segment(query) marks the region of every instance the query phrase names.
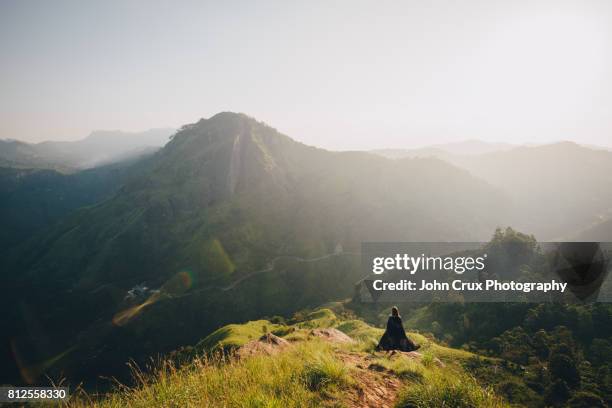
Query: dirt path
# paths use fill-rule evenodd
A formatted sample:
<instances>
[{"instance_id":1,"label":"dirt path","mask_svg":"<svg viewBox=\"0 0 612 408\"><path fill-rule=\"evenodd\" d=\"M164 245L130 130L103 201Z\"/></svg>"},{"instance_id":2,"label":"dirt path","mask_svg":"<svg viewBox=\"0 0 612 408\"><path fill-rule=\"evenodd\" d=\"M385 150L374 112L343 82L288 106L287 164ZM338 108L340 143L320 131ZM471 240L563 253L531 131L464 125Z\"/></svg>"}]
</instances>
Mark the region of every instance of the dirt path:
<instances>
[{"instance_id":1,"label":"dirt path","mask_svg":"<svg viewBox=\"0 0 612 408\"><path fill-rule=\"evenodd\" d=\"M373 358L354 352L350 352L338 351L337 357L354 370L352 374L356 381L356 387L351 390L348 395L346 401L349 407L370 408L390 408L394 406L401 386L401 382L394 374L380 366L373 363Z\"/></svg>"},{"instance_id":2,"label":"dirt path","mask_svg":"<svg viewBox=\"0 0 612 408\"><path fill-rule=\"evenodd\" d=\"M351 408L391 408L395 405L402 382L394 373L377 363L377 359L371 355L357 352L344 350L338 347L335 351L335 355L344 365L350 369L350 375L355 381L353 386L347 388L343 393L342 402ZM244 357L257 354L273 354L281 351L291 346L289 342L272 334L267 334L258 339L247 343L238 350L238 355ZM355 342L350 337L334 328L326 328L322 329L314 329L309 332L309 337L314 337L334 344L347 344Z\"/></svg>"}]
</instances>

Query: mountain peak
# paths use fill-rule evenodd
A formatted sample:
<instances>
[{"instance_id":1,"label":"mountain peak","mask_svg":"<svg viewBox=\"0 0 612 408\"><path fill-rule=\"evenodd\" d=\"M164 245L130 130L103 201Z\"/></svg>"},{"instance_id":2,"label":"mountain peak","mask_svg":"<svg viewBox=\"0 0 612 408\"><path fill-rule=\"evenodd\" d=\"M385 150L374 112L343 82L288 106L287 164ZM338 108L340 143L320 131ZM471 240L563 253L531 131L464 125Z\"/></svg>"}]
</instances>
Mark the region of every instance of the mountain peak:
<instances>
[{"instance_id":1,"label":"mountain peak","mask_svg":"<svg viewBox=\"0 0 612 408\"><path fill-rule=\"evenodd\" d=\"M198 128L204 126L214 125L227 127L231 126L235 126L240 124L244 125L248 124L253 125L259 125L268 126L261 122L257 121L256 119L244 113L228 111L223 111L213 115L207 119L203 117L197 122L183 126L182 130L187 129Z\"/></svg>"},{"instance_id":2,"label":"mountain peak","mask_svg":"<svg viewBox=\"0 0 612 408\"><path fill-rule=\"evenodd\" d=\"M183 127L175 135L170 143L163 149L157 165L164 173L176 175L173 183L181 184L187 181L200 180L200 185L207 185L211 193L209 196L216 199L231 196L237 191L258 190L265 184L270 188L277 188L285 185L286 168L285 157L288 153L289 145L298 144L269 126L243 113L221 112L211 117ZM186 173L191 177L185 178Z\"/></svg>"},{"instance_id":3,"label":"mountain peak","mask_svg":"<svg viewBox=\"0 0 612 408\"><path fill-rule=\"evenodd\" d=\"M207 120L212 121L216 121L223 120L221 121L232 120L248 120L252 121L257 122L255 119L243 113L237 112L227 111L223 111L214 115Z\"/></svg>"},{"instance_id":4,"label":"mountain peak","mask_svg":"<svg viewBox=\"0 0 612 408\"><path fill-rule=\"evenodd\" d=\"M289 139L287 136L282 135L275 129L264 123L259 121L254 118L243 113L226 111L218 113L207 119L203 118L194 123L185 125L179 130L173 138L181 140L183 142L196 138L201 139L203 138L209 141L216 140L232 140L239 135L250 135L257 134L267 139L271 137L275 138L282 137Z\"/></svg>"}]
</instances>

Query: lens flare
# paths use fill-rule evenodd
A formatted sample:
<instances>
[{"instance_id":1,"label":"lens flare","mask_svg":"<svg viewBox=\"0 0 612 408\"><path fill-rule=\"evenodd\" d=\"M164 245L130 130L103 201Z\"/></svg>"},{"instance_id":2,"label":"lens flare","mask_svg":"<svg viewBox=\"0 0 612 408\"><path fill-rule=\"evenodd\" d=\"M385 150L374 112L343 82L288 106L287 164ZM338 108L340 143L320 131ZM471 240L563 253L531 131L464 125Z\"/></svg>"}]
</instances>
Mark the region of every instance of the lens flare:
<instances>
[{"instance_id":1,"label":"lens flare","mask_svg":"<svg viewBox=\"0 0 612 408\"><path fill-rule=\"evenodd\" d=\"M193 283L193 276L192 272L186 271L182 271L184 272L179 272L178 276L181 282L184 291L188 290L192 287Z\"/></svg>"},{"instance_id":2,"label":"lens flare","mask_svg":"<svg viewBox=\"0 0 612 408\"><path fill-rule=\"evenodd\" d=\"M117 313L113 316L112 321L113 325L118 326L123 326L126 324L139 314L145 308L157 302L161 299L161 293L154 293L146 300L142 303L129 308Z\"/></svg>"},{"instance_id":3,"label":"lens flare","mask_svg":"<svg viewBox=\"0 0 612 408\"><path fill-rule=\"evenodd\" d=\"M188 271L181 271L173 276L164 283L160 289L160 290L152 294L143 302L137 305L128 308L119 312L113 316L112 321L113 325L118 326L124 326L137 316L147 307L164 299L183 294L193 287L194 281L194 276L192 272Z\"/></svg>"},{"instance_id":4,"label":"lens flare","mask_svg":"<svg viewBox=\"0 0 612 408\"><path fill-rule=\"evenodd\" d=\"M20 374L25 383L30 384L34 384L41 375L53 365L76 349L76 346L71 347L63 352L42 362L35 364L27 364L22 357L18 349L15 338L10 343L12 353Z\"/></svg>"}]
</instances>

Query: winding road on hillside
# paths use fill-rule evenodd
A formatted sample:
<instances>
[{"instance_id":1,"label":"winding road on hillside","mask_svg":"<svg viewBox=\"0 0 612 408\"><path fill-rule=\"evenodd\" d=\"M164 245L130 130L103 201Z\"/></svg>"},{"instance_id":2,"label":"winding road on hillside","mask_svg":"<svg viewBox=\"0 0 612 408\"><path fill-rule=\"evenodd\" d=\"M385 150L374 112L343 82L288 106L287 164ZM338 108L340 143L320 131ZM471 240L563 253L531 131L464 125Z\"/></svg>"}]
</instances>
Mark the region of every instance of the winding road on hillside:
<instances>
[{"instance_id":1,"label":"winding road on hillside","mask_svg":"<svg viewBox=\"0 0 612 408\"><path fill-rule=\"evenodd\" d=\"M358 255L354 252L335 252L314 258L305 258L294 256L284 255L278 256L270 261L265 268L260 270L251 272L241 277L229 285L225 287L219 287L217 288L223 291L228 291L234 288L244 281L254 276L268 272L272 272L275 268L277 262L283 259L293 260L299 263L310 263L320 261L322 260L345 255Z\"/></svg>"}]
</instances>

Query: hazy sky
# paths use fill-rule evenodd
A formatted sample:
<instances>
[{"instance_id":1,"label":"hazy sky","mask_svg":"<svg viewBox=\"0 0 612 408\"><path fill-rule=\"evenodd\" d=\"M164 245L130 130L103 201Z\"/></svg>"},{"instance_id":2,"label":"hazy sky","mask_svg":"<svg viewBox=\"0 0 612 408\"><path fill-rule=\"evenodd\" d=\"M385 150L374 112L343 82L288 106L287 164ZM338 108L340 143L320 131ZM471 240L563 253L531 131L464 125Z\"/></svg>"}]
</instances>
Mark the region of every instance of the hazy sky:
<instances>
[{"instance_id":1,"label":"hazy sky","mask_svg":"<svg viewBox=\"0 0 612 408\"><path fill-rule=\"evenodd\" d=\"M244 112L305 143L336 149L359 149L381 147L405 147L473 138L494 141L537 143L561 139L612 146L612 0L543 1L523 0L441 1L242 1L57 1L0 0L0 137L31 141L80 139L95 129L143 130L154 127L177 126L226 110Z\"/></svg>"}]
</instances>

